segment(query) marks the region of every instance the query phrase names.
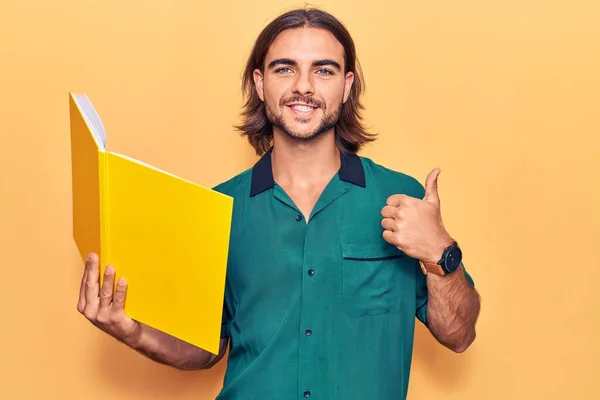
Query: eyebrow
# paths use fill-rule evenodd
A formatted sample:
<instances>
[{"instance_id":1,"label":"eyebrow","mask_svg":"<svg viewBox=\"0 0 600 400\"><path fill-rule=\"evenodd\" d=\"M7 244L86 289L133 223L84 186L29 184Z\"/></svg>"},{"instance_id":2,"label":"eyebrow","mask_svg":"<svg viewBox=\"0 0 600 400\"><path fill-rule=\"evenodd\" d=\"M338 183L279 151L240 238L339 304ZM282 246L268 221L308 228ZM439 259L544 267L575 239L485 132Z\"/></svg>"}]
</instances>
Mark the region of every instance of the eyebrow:
<instances>
[{"instance_id":1,"label":"eyebrow","mask_svg":"<svg viewBox=\"0 0 600 400\"><path fill-rule=\"evenodd\" d=\"M273 68L278 65L297 66L297 62L291 59L285 58L279 58L281 59L276 59L272 61L267 65L269 69ZM331 66L335 68L339 71L341 71L341 65L337 62L333 60L328 59L324 59L313 62L313 66L317 67L322 66Z\"/></svg>"}]
</instances>

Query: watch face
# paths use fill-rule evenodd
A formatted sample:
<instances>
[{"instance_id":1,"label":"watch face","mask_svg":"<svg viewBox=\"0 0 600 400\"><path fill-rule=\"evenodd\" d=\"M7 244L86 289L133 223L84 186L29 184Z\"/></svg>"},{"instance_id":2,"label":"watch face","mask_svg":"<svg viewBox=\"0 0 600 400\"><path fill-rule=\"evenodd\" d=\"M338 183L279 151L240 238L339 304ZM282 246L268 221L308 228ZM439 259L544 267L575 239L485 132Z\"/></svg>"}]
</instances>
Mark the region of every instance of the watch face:
<instances>
[{"instance_id":1,"label":"watch face","mask_svg":"<svg viewBox=\"0 0 600 400\"><path fill-rule=\"evenodd\" d=\"M455 247L449 251L445 260L445 266L448 271L448 272L452 272L456 270L460 265L462 260L462 253L459 247Z\"/></svg>"}]
</instances>

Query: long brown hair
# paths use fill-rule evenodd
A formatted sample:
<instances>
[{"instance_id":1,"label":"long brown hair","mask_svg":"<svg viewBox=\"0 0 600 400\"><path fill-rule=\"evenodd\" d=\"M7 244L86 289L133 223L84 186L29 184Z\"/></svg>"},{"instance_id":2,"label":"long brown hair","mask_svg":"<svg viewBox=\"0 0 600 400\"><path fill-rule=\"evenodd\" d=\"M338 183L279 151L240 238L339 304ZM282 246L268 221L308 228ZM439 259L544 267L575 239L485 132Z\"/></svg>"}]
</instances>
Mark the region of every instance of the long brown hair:
<instances>
[{"instance_id":1,"label":"long brown hair","mask_svg":"<svg viewBox=\"0 0 600 400\"><path fill-rule=\"evenodd\" d=\"M285 30L302 27L310 27L326 29L334 35L344 48L345 73L352 71L355 76L348 99L342 107L339 120L335 127L336 144L340 151L355 153L366 143L375 140L375 134L367 132L363 126L361 112L364 108L360 101L360 96L364 90L364 80L357 57L353 39L342 23L329 13L318 9L308 8L293 10L282 14L266 26L259 35L247 61L242 80L242 90L245 98L242 114L242 123L234 127L246 136L258 155L262 155L270 148L273 137L272 125L267 117L264 103L257 94L253 77L253 70L258 69L264 72L264 62L270 46L278 34Z\"/></svg>"}]
</instances>

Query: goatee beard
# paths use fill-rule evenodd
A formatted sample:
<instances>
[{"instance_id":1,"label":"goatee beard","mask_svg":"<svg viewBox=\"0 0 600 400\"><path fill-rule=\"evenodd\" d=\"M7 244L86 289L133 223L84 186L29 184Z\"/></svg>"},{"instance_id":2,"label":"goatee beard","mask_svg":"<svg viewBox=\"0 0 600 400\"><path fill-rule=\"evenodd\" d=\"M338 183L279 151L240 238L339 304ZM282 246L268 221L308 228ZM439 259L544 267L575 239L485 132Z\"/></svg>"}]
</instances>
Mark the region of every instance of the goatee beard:
<instances>
[{"instance_id":1,"label":"goatee beard","mask_svg":"<svg viewBox=\"0 0 600 400\"><path fill-rule=\"evenodd\" d=\"M280 100L279 105L282 112L278 115L275 114L265 99L266 116L274 128L278 128L287 136L295 140L304 141L310 141L315 139L335 127L338 123L341 112L342 104L332 113L328 114L326 106L321 102L312 99L299 96ZM301 135L291 129L285 122L283 116L283 108L293 102L301 102L305 104L314 106L322 109L324 114L320 123L315 130L305 135ZM295 120L300 123L309 124L310 120L297 117Z\"/></svg>"}]
</instances>

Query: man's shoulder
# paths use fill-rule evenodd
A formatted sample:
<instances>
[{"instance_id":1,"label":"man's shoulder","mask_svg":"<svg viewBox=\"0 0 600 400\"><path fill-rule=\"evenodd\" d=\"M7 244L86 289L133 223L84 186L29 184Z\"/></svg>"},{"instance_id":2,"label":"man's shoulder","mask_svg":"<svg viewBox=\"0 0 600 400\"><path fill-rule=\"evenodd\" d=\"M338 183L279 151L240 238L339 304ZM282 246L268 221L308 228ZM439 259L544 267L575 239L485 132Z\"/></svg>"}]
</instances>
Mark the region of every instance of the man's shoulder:
<instances>
[{"instance_id":1,"label":"man's shoulder","mask_svg":"<svg viewBox=\"0 0 600 400\"><path fill-rule=\"evenodd\" d=\"M249 168L236 175L216 185L212 189L223 194L233 197L237 197L244 194L248 190L252 172L252 168Z\"/></svg>"},{"instance_id":2,"label":"man's shoulder","mask_svg":"<svg viewBox=\"0 0 600 400\"><path fill-rule=\"evenodd\" d=\"M402 192L414 197L423 198L425 191L424 186L414 177L407 173L396 170L378 163L369 157L361 156L360 157L364 169L367 182L367 186L371 183L383 188L386 192Z\"/></svg>"}]
</instances>

